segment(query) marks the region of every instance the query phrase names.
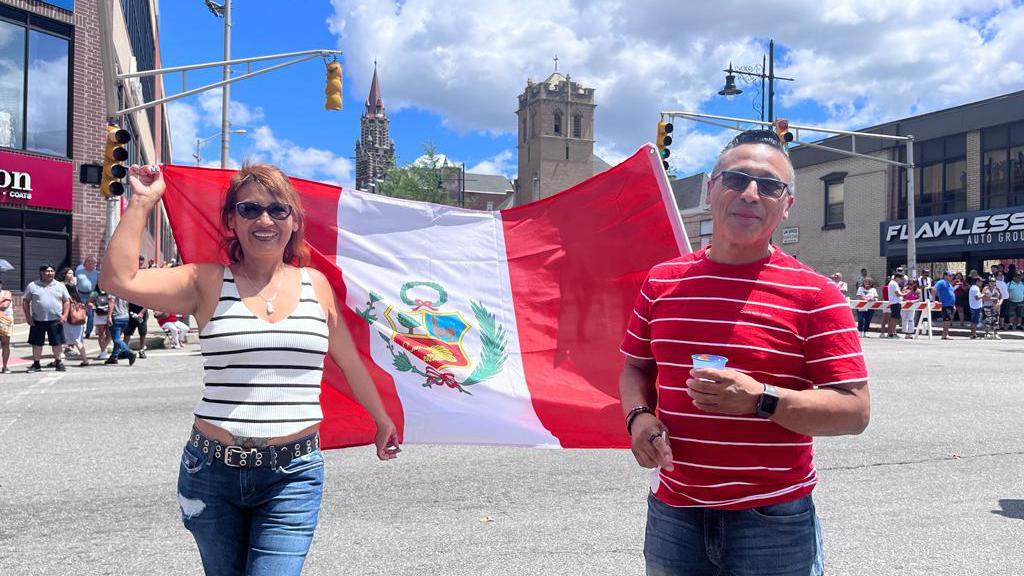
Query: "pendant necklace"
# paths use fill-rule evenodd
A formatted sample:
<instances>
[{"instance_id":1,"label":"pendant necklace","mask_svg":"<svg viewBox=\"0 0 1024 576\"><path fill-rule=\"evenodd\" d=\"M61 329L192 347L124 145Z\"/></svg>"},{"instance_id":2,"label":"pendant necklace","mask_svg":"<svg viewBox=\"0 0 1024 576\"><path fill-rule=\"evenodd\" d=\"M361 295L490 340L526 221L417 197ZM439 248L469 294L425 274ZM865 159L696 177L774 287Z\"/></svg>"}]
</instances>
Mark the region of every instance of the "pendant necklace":
<instances>
[{"instance_id":1,"label":"pendant necklace","mask_svg":"<svg viewBox=\"0 0 1024 576\"><path fill-rule=\"evenodd\" d=\"M258 290L257 295L265 301L266 311L267 315L270 316L274 314L273 301L277 297L278 290L275 289L274 294L269 298L264 297L262 290ZM250 279L248 275L243 272L242 274L251 285L255 288L255 283ZM271 279L274 280L276 277L277 269Z\"/></svg>"}]
</instances>

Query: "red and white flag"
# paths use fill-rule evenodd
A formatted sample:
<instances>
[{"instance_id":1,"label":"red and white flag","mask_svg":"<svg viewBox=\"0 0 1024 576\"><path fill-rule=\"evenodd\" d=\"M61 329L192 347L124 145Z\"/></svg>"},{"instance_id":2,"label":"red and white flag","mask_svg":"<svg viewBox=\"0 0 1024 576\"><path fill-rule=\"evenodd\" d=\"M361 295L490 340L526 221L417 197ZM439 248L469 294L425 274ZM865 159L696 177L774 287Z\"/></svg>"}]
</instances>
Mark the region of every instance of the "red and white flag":
<instances>
[{"instance_id":1,"label":"red and white flag","mask_svg":"<svg viewBox=\"0 0 1024 576\"><path fill-rule=\"evenodd\" d=\"M624 360L617 350L638 290L649 268L690 249L656 150L648 144L621 164L550 198L495 213L397 199L293 178L304 204L306 238L313 256L311 264L327 276L342 303L346 321L404 443L479 444L577 448L628 448L618 398L618 376ZM227 262L218 242L223 235L218 212L233 171L166 165L164 172L168 187L164 200L183 262ZM321 399L325 418L320 430L324 448L371 444L373 421L348 393L323 385ZM341 371L328 358L323 378L347 391Z\"/></svg>"}]
</instances>

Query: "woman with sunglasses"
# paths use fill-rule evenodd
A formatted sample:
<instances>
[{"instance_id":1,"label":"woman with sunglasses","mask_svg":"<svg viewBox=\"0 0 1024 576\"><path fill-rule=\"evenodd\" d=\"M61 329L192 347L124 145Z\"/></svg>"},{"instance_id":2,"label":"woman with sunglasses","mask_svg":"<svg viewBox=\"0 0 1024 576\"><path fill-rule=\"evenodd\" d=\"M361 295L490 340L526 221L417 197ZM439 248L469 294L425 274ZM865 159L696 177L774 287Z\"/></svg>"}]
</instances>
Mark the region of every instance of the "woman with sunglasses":
<instances>
[{"instance_id":1,"label":"woman with sunglasses","mask_svg":"<svg viewBox=\"0 0 1024 576\"><path fill-rule=\"evenodd\" d=\"M177 493L184 523L196 539L206 574L299 574L317 523L322 495L323 467L317 432L322 416L319 400L324 358L328 353L344 372L351 392L377 422L376 449L379 460L394 459L399 451L396 430L352 342L330 284L320 272L304 266L309 255L303 239L304 219L300 198L280 169L266 164L244 165L231 180L221 209L222 242L231 265L204 263L140 270L135 262L148 216L166 188L157 166L131 166L132 200L111 240L101 283L114 293L148 308L194 314L200 330L200 346L205 358L203 397L194 410L194 425L181 458Z\"/></svg>"}]
</instances>

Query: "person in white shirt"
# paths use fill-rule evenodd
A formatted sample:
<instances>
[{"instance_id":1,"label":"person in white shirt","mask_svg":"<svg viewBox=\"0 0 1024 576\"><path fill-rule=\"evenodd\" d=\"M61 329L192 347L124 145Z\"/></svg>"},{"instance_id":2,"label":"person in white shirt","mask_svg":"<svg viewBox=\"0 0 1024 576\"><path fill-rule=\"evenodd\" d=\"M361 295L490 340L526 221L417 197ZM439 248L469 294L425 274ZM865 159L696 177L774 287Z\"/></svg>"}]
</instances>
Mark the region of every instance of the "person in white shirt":
<instances>
[{"instance_id":1,"label":"person in white shirt","mask_svg":"<svg viewBox=\"0 0 1024 576\"><path fill-rule=\"evenodd\" d=\"M994 310L999 320L1000 330L1005 329L1005 324L1010 321L1010 317L1005 312L1009 311L1010 307L1002 304L1009 300L1009 293L1008 284L1005 280L1004 274L1001 272L995 276L995 284L1001 296L1001 301Z\"/></svg>"},{"instance_id":2,"label":"person in white shirt","mask_svg":"<svg viewBox=\"0 0 1024 576\"><path fill-rule=\"evenodd\" d=\"M874 302L878 300L878 295L873 279L869 277L865 277L862 284L857 290L856 296L858 300L869 302ZM858 330L862 337L866 337L870 327L870 323L874 313L873 309L857 310L858 320Z\"/></svg>"},{"instance_id":3,"label":"person in white shirt","mask_svg":"<svg viewBox=\"0 0 1024 576\"><path fill-rule=\"evenodd\" d=\"M968 296L971 318L971 339L977 339L977 327L982 323L983 310L982 289L983 279L979 276L975 276L971 278L972 285L969 291Z\"/></svg>"},{"instance_id":4,"label":"person in white shirt","mask_svg":"<svg viewBox=\"0 0 1024 576\"><path fill-rule=\"evenodd\" d=\"M904 274L898 270L888 284L889 321L887 326L883 327L883 332L879 335L882 337L897 338L896 331L901 318L902 286L904 279Z\"/></svg>"},{"instance_id":5,"label":"person in white shirt","mask_svg":"<svg viewBox=\"0 0 1024 576\"><path fill-rule=\"evenodd\" d=\"M844 296L848 296L848 284L843 281L841 272L835 272L831 277L833 281L836 285L839 290Z\"/></svg>"}]
</instances>

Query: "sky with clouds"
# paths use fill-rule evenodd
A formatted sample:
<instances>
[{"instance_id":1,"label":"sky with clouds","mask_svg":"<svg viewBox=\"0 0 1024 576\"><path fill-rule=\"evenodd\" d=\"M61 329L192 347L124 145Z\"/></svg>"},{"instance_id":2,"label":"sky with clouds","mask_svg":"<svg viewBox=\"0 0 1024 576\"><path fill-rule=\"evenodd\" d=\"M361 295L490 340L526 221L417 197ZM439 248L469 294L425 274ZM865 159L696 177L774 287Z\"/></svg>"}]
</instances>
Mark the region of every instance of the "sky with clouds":
<instances>
[{"instance_id":1,"label":"sky with clouds","mask_svg":"<svg viewBox=\"0 0 1024 576\"><path fill-rule=\"evenodd\" d=\"M292 175L348 185L354 181L353 149L375 60L400 164L415 161L428 141L449 159L477 172L516 176L516 98L529 78L540 81L552 73L556 54L560 70L596 90L596 153L614 164L653 138L660 110L684 110L756 118L754 86L739 85L747 91L730 101L719 96L726 65L760 65L770 37L776 43L776 74L794 78L795 82L777 82L776 114L796 123L855 129L1024 89L1024 3L1018 0L906 1L857 0L666 2L606 0L528 0L483 2L467 0L343 0L282 3L269 0L234 0L233 55L239 57L321 48L344 51L345 111L329 113L323 109L324 64L316 59L233 86L232 128L248 132L232 139L231 162L249 159L276 162ZM165 66L222 59L224 22L212 16L200 0L161 3L161 46ZM175 162L194 163L195 141L220 131L220 92L210 92L169 105ZM709 167L728 134L711 127L677 121L671 166L681 176ZM215 137L204 144L199 155L204 165L219 165L219 140ZM189 74L188 88L219 79L218 72ZM169 93L180 89L180 76L165 80Z\"/></svg>"}]
</instances>

